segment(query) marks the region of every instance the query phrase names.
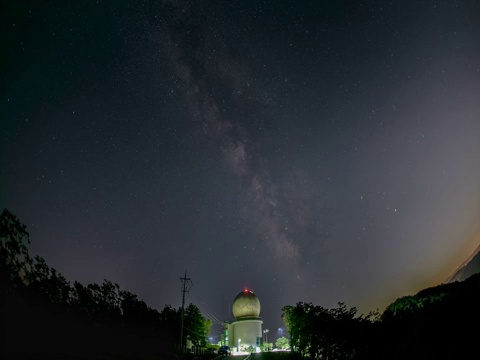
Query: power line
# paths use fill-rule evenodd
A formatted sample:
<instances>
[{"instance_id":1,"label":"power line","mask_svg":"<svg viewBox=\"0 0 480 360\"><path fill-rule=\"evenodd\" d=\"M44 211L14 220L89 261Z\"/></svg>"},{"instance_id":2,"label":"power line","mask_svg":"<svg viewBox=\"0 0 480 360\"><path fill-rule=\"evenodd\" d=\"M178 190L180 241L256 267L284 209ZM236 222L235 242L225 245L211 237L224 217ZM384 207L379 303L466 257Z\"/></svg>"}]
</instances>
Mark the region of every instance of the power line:
<instances>
[{"instance_id":1,"label":"power line","mask_svg":"<svg viewBox=\"0 0 480 360\"><path fill-rule=\"evenodd\" d=\"M196 290L195 285L194 287L192 283L192 296L196 303L199 304L198 307L201 308L202 314L203 314L214 323L214 324L223 326L224 321L221 321L215 312L211 310L207 304L203 300L201 296Z\"/></svg>"}]
</instances>

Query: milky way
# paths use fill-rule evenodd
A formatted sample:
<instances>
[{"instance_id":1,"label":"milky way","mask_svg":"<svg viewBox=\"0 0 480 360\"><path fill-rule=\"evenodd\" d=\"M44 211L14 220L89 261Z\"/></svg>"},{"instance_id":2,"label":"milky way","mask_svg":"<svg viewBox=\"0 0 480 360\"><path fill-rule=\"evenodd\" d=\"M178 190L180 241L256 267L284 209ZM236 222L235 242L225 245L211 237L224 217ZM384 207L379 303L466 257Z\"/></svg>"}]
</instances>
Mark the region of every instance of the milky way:
<instances>
[{"instance_id":1,"label":"milky way","mask_svg":"<svg viewBox=\"0 0 480 360\"><path fill-rule=\"evenodd\" d=\"M108 279L133 292L157 309L181 305L180 278L186 272L194 283L187 300L195 302L214 323L212 338L218 337L221 321L230 320L232 299L247 286L261 300L264 328L281 328L281 307L305 300L329 308L341 302L364 313L382 309L397 298L445 281L479 245L480 153L480 8L477 1L432 1L415 2L360 1L289 2L145 1L63 2L55 7L37 3L3 4L1 14L2 39L1 138L0 148L1 180L0 206L15 213L31 234L30 253L41 256L70 281L98 282Z\"/></svg>"}]
</instances>

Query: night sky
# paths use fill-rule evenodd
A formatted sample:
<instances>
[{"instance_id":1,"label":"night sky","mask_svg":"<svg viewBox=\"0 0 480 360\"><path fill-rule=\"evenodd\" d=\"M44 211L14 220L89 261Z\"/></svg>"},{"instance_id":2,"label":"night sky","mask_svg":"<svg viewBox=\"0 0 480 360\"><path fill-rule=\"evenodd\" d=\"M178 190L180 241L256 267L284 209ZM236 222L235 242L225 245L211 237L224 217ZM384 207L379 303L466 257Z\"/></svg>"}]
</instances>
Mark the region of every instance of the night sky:
<instances>
[{"instance_id":1,"label":"night sky","mask_svg":"<svg viewBox=\"0 0 480 360\"><path fill-rule=\"evenodd\" d=\"M480 3L476 1L343 1L335 0L313 1L24 1L2 0L0 7L0 207L12 211L31 233L30 255L39 255L71 282L100 283L106 278L135 293L149 305L160 310L166 305L181 306L181 278L186 271L193 284L185 301L195 303L207 318L215 320L211 335L218 342L219 322L230 319L233 298L246 287L257 294L262 304L261 314L273 340L282 324L281 307L303 301L333 309L340 301L364 314L384 308L398 298L444 282L480 244Z\"/></svg>"}]
</instances>

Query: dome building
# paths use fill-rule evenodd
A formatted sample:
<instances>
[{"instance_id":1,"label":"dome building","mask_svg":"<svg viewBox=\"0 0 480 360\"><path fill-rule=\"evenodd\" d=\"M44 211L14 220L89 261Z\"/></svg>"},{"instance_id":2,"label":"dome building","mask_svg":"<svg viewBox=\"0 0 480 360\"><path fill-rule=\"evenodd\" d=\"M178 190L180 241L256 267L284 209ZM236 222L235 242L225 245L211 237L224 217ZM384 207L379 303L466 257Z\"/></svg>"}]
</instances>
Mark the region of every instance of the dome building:
<instances>
[{"instance_id":1,"label":"dome building","mask_svg":"<svg viewBox=\"0 0 480 360\"><path fill-rule=\"evenodd\" d=\"M224 324L224 342L233 349L244 348L252 347L258 351L259 349L262 337L262 325L263 321L260 317L260 311L261 307L259 298L250 290L246 289L236 296L232 305L232 312L235 320Z\"/></svg>"}]
</instances>

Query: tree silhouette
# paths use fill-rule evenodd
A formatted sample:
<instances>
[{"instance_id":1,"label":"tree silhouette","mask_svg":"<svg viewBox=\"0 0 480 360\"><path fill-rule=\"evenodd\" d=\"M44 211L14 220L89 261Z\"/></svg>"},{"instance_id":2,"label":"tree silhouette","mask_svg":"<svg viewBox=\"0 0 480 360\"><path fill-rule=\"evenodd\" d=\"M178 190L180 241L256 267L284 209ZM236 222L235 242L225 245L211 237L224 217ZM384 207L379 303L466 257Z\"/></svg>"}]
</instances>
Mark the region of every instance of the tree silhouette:
<instances>
[{"instance_id":1,"label":"tree silhouette","mask_svg":"<svg viewBox=\"0 0 480 360\"><path fill-rule=\"evenodd\" d=\"M100 285L93 283L84 285L77 281L71 285L63 275L49 266L41 256L30 258L26 244L30 243L27 229L12 213L5 209L0 216L0 301L2 313L1 326L11 335L4 341L7 345L0 355L16 353L25 355L28 351L32 357L43 357L63 354L64 359L70 357L73 351L75 356L88 358L97 357L103 354L108 358L114 357L121 359L128 357L132 358L157 357L161 354L165 358L170 358L175 346L179 341L181 319L179 310L166 305L161 312L149 306L135 294L121 289L119 285L105 278ZM211 323L203 318L199 309L191 303L186 309L185 322L185 332L196 346L205 346ZM14 335L29 329L22 338Z\"/></svg>"},{"instance_id":2,"label":"tree silhouette","mask_svg":"<svg viewBox=\"0 0 480 360\"><path fill-rule=\"evenodd\" d=\"M334 309L328 309L308 303L300 302L295 306L285 306L282 310L282 317L289 330L290 336L290 346L303 357L314 359L362 359L367 358L370 342L368 334L373 334L373 323L376 318L374 313L367 316L356 316L357 312L356 308L348 309L344 303L338 303L338 307Z\"/></svg>"},{"instance_id":3,"label":"tree silhouette","mask_svg":"<svg viewBox=\"0 0 480 360\"><path fill-rule=\"evenodd\" d=\"M186 308L185 315L184 325L186 329L188 336L192 342L196 346L200 346L204 347L208 342L208 335L212 322L205 319L202 315L198 307L193 304L188 304L190 305Z\"/></svg>"},{"instance_id":4,"label":"tree silhouette","mask_svg":"<svg viewBox=\"0 0 480 360\"><path fill-rule=\"evenodd\" d=\"M20 223L16 216L5 208L0 216L0 270L2 278L2 289L8 288L6 282L10 282L15 287L19 286L22 282L31 265L32 261L28 253L28 250L26 245L30 243L29 234L26 230L26 226Z\"/></svg>"}]
</instances>

